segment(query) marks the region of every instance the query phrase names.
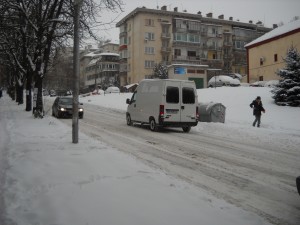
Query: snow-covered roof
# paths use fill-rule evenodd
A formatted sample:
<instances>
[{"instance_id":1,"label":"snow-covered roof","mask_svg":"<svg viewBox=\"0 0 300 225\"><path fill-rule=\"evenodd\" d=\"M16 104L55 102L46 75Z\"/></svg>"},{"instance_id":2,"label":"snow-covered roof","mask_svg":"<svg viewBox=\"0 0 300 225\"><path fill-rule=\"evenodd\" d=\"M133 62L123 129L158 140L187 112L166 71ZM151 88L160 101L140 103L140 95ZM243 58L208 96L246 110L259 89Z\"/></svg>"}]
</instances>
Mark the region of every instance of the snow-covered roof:
<instances>
[{"instance_id":1,"label":"snow-covered roof","mask_svg":"<svg viewBox=\"0 0 300 225\"><path fill-rule=\"evenodd\" d=\"M300 20L297 20L293 21L277 28L265 34L251 42L246 45L245 46L245 47L249 47L255 44L257 44L261 42L266 41L270 39L274 38L287 33L293 31L297 29L300 29Z\"/></svg>"}]
</instances>

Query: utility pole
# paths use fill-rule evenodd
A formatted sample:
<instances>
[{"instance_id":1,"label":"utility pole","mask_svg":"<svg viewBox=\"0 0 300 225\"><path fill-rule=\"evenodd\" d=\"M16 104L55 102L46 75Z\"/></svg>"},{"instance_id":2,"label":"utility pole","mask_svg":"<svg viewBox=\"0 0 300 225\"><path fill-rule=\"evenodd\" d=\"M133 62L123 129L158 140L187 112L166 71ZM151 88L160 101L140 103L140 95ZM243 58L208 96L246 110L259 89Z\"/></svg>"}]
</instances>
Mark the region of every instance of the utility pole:
<instances>
[{"instance_id":1,"label":"utility pole","mask_svg":"<svg viewBox=\"0 0 300 225\"><path fill-rule=\"evenodd\" d=\"M78 129L79 131L78 122L78 114L79 94L79 25L80 11L82 0L74 0L74 34L73 65L73 74L74 72L73 85L74 88L73 93L73 105L72 126L72 142L74 143L78 143Z\"/></svg>"}]
</instances>

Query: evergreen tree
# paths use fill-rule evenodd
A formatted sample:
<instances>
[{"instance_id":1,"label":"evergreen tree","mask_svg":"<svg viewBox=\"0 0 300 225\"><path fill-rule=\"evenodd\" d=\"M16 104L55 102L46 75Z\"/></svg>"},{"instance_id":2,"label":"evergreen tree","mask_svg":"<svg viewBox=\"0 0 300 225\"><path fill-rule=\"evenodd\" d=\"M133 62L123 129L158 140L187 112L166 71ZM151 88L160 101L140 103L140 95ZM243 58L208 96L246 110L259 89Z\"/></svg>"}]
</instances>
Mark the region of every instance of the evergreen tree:
<instances>
[{"instance_id":1,"label":"evergreen tree","mask_svg":"<svg viewBox=\"0 0 300 225\"><path fill-rule=\"evenodd\" d=\"M167 66L163 65L165 64L160 63L158 64L156 64L153 69L153 77L156 78L163 79L167 79L168 77L168 71Z\"/></svg>"},{"instance_id":2,"label":"evergreen tree","mask_svg":"<svg viewBox=\"0 0 300 225\"><path fill-rule=\"evenodd\" d=\"M288 50L286 58L284 60L286 64L285 68L279 70L277 74L282 78L282 79L278 85L271 91L274 95L272 96L275 100L275 104L281 105L300 106L300 54L297 49L293 46L288 49Z\"/></svg>"}]
</instances>

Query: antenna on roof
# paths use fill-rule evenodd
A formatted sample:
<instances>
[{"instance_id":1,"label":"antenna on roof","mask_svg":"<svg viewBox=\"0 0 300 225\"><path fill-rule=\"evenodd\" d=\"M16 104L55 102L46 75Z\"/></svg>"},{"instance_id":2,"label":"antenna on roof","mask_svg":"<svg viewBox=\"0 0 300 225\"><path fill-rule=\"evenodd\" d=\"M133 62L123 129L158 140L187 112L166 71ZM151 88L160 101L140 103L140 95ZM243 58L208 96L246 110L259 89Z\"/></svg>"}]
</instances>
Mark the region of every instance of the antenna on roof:
<instances>
[{"instance_id":1,"label":"antenna on roof","mask_svg":"<svg viewBox=\"0 0 300 225\"><path fill-rule=\"evenodd\" d=\"M157 9L159 9L158 1L156 1L157 3Z\"/></svg>"}]
</instances>

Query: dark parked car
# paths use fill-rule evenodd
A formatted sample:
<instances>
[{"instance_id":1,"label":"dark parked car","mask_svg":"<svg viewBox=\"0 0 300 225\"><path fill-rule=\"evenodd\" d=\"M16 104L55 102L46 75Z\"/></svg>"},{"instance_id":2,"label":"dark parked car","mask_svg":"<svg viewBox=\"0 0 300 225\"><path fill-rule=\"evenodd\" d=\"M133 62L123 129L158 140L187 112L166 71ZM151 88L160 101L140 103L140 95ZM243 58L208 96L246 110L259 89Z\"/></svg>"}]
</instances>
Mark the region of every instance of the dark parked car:
<instances>
[{"instance_id":1,"label":"dark parked car","mask_svg":"<svg viewBox=\"0 0 300 225\"><path fill-rule=\"evenodd\" d=\"M58 98L57 96L52 106L52 116L54 116L58 118L67 117L71 117L73 112L73 98L68 96L59 96ZM83 119L84 110L82 106L82 103L80 103L78 107L78 114L79 118Z\"/></svg>"}]
</instances>

